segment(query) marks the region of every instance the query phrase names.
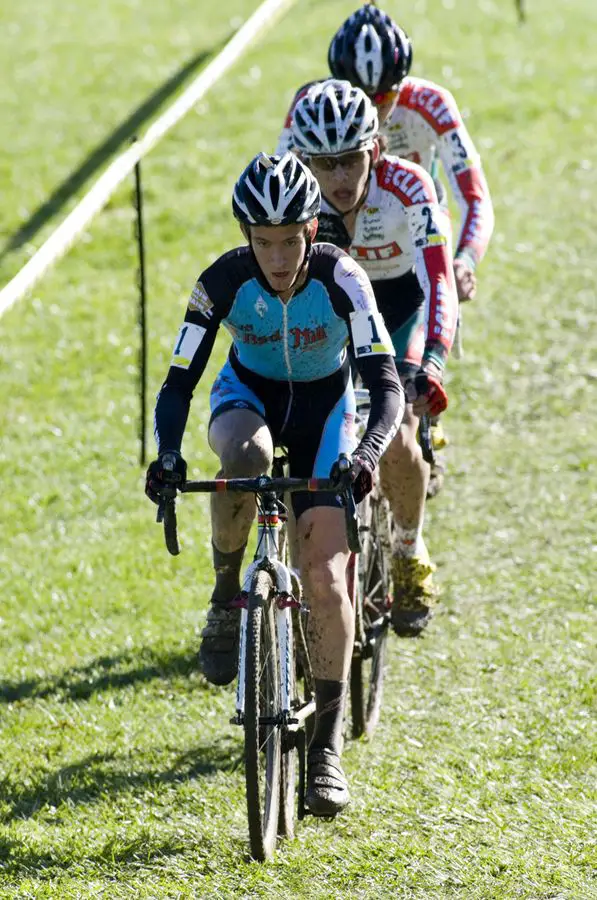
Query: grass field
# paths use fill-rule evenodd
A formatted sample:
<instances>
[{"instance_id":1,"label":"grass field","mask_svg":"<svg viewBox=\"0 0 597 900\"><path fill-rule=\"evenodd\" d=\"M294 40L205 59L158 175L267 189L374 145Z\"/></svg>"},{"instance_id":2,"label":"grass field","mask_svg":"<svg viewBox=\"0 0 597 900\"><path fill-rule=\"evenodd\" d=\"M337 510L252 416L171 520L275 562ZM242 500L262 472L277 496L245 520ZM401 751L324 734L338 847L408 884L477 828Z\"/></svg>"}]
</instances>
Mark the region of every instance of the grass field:
<instances>
[{"instance_id":1,"label":"grass field","mask_svg":"<svg viewBox=\"0 0 597 900\"><path fill-rule=\"evenodd\" d=\"M143 491L137 444L135 262L129 185L120 190L74 250L26 298L0 320L0 598L0 896L10 898L530 898L597 898L594 572L597 546L595 292L597 275L594 212L597 203L594 41L597 9L591 0L528 1L528 25L518 28L513 3L415 0L409 5L385 4L414 37L416 73L452 87L483 156L496 208L497 229L480 277L479 297L465 312L465 359L450 366L450 478L429 509L427 530L442 589L442 608L424 640L392 643L386 705L376 741L347 744L346 760L355 802L335 823L306 822L272 862L261 866L247 860L241 737L228 723L233 692L208 687L193 662L211 587L207 504L197 497L180 504L183 555L170 560ZM155 4L118 0L84 6L71 0L24 0L0 13L0 113L7 124L0 150L3 209L0 237L0 283L11 278L109 160L257 5L256 0ZM240 240L229 206L233 180L256 150L271 148L295 86L324 72L328 37L354 6L346 0L298 0L297 5L145 160L150 311L150 394L159 389L188 293L200 268ZM194 476L216 471L206 443L207 389L227 347L223 339L195 398L184 448Z\"/></svg>"}]
</instances>

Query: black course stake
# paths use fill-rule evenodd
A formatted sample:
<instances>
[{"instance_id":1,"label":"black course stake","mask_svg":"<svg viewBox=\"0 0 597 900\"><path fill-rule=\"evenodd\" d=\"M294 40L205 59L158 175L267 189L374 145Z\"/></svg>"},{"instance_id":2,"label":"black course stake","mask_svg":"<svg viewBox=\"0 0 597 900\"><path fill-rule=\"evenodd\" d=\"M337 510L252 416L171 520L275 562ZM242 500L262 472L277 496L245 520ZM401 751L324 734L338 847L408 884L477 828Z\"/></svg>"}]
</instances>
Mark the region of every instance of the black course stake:
<instances>
[{"instance_id":1,"label":"black course stake","mask_svg":"<svg viewBox=\"0 0 597 900\"><path fill-rule=\"evenodd\" d=\"M139 465L144 466L146 462L146 395L147 361L146 301L145 254L143 220L143 202L140 160L136 162L135 169L135 190L134 199L136 212L135 225L135 236L137 241L139 262L137 276L139 296L138 318L140 333L139 366L139 387L140 409L139 428L140 450ZM133 141L137 140L136 136Z\"/></svg>"}]
</instances>

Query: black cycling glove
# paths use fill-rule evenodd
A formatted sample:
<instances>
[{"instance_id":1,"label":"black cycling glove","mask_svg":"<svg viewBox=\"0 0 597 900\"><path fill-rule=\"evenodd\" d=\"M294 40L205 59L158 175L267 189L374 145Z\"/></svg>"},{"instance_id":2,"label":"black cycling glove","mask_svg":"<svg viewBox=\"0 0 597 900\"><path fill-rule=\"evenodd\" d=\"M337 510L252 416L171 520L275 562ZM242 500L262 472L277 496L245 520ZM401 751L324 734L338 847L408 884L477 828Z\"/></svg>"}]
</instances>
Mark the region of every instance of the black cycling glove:
<instances>
[{"instance_id":1,"label":"black cycling glove","mask_svg":"<svg viewBox=\"0 0 597 900\"><path fill-rule=\"evenodd\" d=\"M175 451L164 451L149 466L146 474L145 493L154 503L159 504L161 497L161 490L166 485L174 485L178 487L186 481L187 471L187 465L181 454Z\"/></svg>"},{"instance_id":2,"label":"black cycling glove","mask_svg":"<svg viewBox=\"0 0 597 900\"><path fill-rule=\"evenodd\" d=\"M334 463L330 472L330 478L335 485L340 490L345 489L349 484L352 488L353 496L356 504L359 504L372 489L373 483L373 471L369 462L361 457L356 453L352 458L350 465L346 470L342 471L341 461L345 462L347 459L342 457Z\"/></svg>"}]
</instances>

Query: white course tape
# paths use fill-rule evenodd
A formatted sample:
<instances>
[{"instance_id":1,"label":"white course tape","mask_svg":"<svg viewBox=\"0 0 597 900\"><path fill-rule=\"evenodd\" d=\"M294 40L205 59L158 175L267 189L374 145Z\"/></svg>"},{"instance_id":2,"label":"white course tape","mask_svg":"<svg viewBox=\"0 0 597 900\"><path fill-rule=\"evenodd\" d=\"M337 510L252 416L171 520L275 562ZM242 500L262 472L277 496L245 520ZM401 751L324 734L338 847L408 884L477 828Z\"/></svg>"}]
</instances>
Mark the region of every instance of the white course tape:
<instances>
[{"instance_id":1,"label":"white course tape","mask_svg":"<svg viewBox=\"0 0 597 900\"><path fill-rule=\"evenodd\" d=\"M115 190L134 168L136 164L195 104L236 60L258 33L273 24L275 18L293 4L296 0L265 0L226 45L220 53L200 74L162 116L153 123L142 138L115 159L84 197L35 254L0 292L0 316L26 294L48 268L66 252L93 217L103 208Z\"/></svg>"}]
</instances>

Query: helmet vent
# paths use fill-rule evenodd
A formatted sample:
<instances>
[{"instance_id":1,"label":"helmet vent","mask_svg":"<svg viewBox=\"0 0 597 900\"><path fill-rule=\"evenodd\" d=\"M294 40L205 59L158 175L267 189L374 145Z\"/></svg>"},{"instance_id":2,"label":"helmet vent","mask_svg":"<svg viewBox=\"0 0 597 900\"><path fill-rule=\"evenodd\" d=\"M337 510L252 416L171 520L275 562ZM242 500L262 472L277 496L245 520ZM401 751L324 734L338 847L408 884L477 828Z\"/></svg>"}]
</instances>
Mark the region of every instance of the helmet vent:
<instances>
[{"instance_id":1,"label":"helmet vent","mask_svg":"<svg viewBox=\"0 0 597 900\"><path fill-rule=\"evenodd\" d=\"M334 77L349 80L353 86L358 87L368 93L389 91L408 75L412 61L412 46L407 34L385 13L372 4L366 3L342 24L331 41L328 53L328 63Z\"/></svg>"},{"instance_id":2,"label":"helmet vent","mask_svg":"<svg viewBox=\"0 0 597 900\"><path fill-rule=\"evenodd\" d=\"M309 221L319 214L321 198L319 187L315 178L306 165L293 154L289 152L282 156L269 156L263 153L254 158L240 176L235 186L232 205L235 217L245 225L279 225L298 224Z\"/></svg>"},{"instance_id":3,"label":"helmet vent","mask_svg":"<svg viewBox=\"0 0 597 900\"><path fill-rule=\"evenodd\" d=\"M348 81L330 79L312 86L298 101L294 110L292 122L292 140L295 147L307 156L337 155L352 151L371 148L378 131L378 121L376 108L361 90L353 87Z\"/></svg>"}]
</instances>

